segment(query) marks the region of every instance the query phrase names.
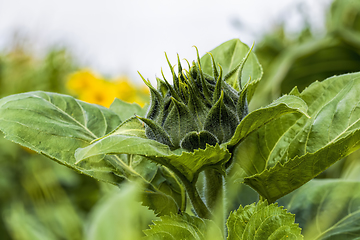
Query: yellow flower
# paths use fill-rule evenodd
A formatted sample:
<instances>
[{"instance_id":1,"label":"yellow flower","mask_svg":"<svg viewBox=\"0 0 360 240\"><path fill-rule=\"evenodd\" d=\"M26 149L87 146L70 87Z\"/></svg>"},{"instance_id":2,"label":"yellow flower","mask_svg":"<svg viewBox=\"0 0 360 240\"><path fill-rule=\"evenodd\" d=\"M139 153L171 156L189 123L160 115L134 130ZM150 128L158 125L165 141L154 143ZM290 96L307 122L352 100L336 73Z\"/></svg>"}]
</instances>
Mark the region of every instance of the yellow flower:
<instances>
[{"instance_id":1,"label":"yellow flower","mask_svg":"<svg viewBox=\"0 0 360 240\"><path fill-rule=\"evenodd\" d=\"M108 81L97 76L89 70L84 70L76 72L70 75L67 83L67 87L73 94L78 96L79 99L87 102L101 105L107 107L109 107L116 97L124 101L131 103L135 102L136 103L143 107L149 100L149 92L148 88L144 85L141 87L134 85L127 77L123 76L116 79L112 81Z\"/></svg>"},{"instance_id":2,"label":"yellow flower","mask_svg":"<svg viewBox=\"0 0 360 240\"><path fill-rule=\"evenodd\" d=\"M78 95L88 90L93 88L97 85L100 80L99 77L89 70L81 70L70 75L67 82L67 88L74 94Z\"/></svg>"},{"instance_id":3,"label":"yellow flower","mask_svg":"<svg viewBox=\"0 0 360 240\"><path fill-rule=\"evenodd\" d=\"M130 103L136 103L140 105L142 108L149 100L149 95L150 93L148 88L144 85L141 87L136 86L133 84L131 82L128 78L123 76L115 80L114 83L116 87L118 90L118 94L117 98Z\"/></svg>"},{"instance_id":4,"label":"yellow flower","mask_svg":"<svg viewBox=\"0 0 360 240\"><path fill-rule=\"evenodd\" d=\"M109 107L116 97L117 96L117 92L115 88L113 87L111 83L107 82L104 80L100 81L99 79L99 81L90 88L89 88L85 91L81 92L78 97L79 99L87 102L90 103L98 104L107 107Z\"/></svg>"},{"instance_id":5,"label":"yellow flower","mask_svg":"<svg viewBox=\"0 0 360 240\"><path fill-rule=\"evenodd\" d=\"M133 102L136 96L136 87L130 82L128 78L124 77L121 77L113 82L114 86L117 90L118 98L124 101L129 102Z\"/></svg>"}]
</instances>

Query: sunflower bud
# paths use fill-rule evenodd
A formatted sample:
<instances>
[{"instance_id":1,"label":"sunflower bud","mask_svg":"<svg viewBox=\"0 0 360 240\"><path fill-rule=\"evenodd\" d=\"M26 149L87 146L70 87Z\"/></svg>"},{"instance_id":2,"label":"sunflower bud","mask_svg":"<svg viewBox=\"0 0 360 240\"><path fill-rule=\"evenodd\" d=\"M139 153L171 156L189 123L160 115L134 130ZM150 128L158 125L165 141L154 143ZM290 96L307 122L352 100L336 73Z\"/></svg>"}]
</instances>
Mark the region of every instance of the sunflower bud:
<instances>
[{"instance_id":1,"label":"sunflower bud","mask_svg":"<svg viewBox=\"0 0 360 240\"><path fill-rule=\"evenodd\" d=\"M142 79L149 88L151 96L150 106L145 118L138 117L145 123L145 132L147 137L167 145L173 150L181 148L191 151L198 149L205 149L207 144L212 145L224 143L230 140L240 122L248 113L248 108L246 98L246 89L237 91L228 84L225 80L240 70L238 81L241 90L241 69L240 65L223 77L221 65L218 66L210 53L212 61L213 76L209 76L202 71L199 55L197 50L197 62L193 62L189 67L188 71L183 69L178 56L178 74L168 60L173 79L173 86L168 82L162 73L164 79L157 78L157 90L152 86L149 80Z\"/></svg>"}]
</instances>

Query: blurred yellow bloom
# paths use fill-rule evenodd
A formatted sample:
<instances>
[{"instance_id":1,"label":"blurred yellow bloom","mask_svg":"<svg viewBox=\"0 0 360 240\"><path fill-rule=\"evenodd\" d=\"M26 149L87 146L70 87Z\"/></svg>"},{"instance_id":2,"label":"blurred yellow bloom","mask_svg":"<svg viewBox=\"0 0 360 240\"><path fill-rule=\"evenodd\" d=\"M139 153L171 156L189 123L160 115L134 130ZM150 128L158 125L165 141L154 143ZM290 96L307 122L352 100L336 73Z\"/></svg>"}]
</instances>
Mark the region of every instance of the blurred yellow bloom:
<instances>
[{"instance_id":1,"label":"blurred yellow bloom","mask_svg":"<svg viewBox=\"0 0 360 240\"><path fill-rule=\"evenodd\" d=\"M118 96L121 96L120 99L124 101L131 102L135 99L137 90L130 82L128 78L123 77L118 79L113 82L118 92Z\"/></svg>"},{"instance_id":2,"label":"blurred yellow bloom","mask_svg":"<svg viewBox=\"0 0 360 240\"><path fill-rule=\"evenodd\" d=\"M116 93L116 89L113 88L110 83L109 83L104 80L96 82L92 88L88 88L86 91L82 91L78 96L79 99L85 101L89 103L98 104L106 107L110 107L111 104L114 100L117 95Z\"/></svg>"},{"instance_id":3,"label":"blurred yellow bloom","mask_svg":"<svg viewBox=\"0 0 360 240\"><path fill-rule=\"evenodd\" d=\"M124 76L118 78L113 81L108 81L97 76L89 70L84 70L76 72L70 75L67 84L67 88L81 100L91 103L98 104L107 107L109 107L116 97L124 101L131 103L135 102L136 103L143 107L149 100L149 91L145 85L139 87L131 83L131 82L128 78Z\"/></svg>"},{"instance_id":4,"label":"blurred yellow bloom","mask_svg":"<svg viewBox=\"0 0 360 240\"><path fill-rule=\"evenodd\" d=\"M89 89L96 87L96 84L100 81L98 77L92 72L89 70L81 70L70 75L67 82L67 88L73 93L77 95L81 94Z\"/></svg>"}]
</instances>

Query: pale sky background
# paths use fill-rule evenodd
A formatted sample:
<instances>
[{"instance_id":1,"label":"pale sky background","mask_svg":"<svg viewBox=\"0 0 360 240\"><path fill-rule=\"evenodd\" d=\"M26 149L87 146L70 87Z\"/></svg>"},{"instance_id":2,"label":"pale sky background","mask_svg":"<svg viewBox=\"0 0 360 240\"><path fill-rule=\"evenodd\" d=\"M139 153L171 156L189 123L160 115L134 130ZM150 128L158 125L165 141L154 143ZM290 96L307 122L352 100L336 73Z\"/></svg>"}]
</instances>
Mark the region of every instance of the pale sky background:
<instances>
[{"instance_id":1,"label":"pale sky background","mask_svg":"<svg viewBox=\"0 0 360 240\"><path fill-rule=\"evenodd\" d=\"M67 46L85 66L89 66L99 73L114 76L126 74L136 81L140 81L137 71L141 72L143 76L154 82L156 76L161 76L161 67L163 67L165 74L169 73L164 55L166 51L171 62L176 64L176 53L189 60L195 59L195 49L191 46L196 45L201 54L232 38L239 38L249 45L258 40L265 31L270 31L274 24L285 18L286 29L291 32L295 32L301 27L301 18L298 10L300 5L308 17L308 21L314 25L316 29L321 31L324 24L324 9L329 6L331 0L253 0L221 1L187 0L178 1L166 0L134 0L130 1L112 0L64 0L60 1L48 0L0 0L0 50L5 47L15 30L19 30L33 39L36 49L40 51L51 45L58 44ZM241 28L235 26L236 21L241 22Z\"/></svg>"}]
</instances>

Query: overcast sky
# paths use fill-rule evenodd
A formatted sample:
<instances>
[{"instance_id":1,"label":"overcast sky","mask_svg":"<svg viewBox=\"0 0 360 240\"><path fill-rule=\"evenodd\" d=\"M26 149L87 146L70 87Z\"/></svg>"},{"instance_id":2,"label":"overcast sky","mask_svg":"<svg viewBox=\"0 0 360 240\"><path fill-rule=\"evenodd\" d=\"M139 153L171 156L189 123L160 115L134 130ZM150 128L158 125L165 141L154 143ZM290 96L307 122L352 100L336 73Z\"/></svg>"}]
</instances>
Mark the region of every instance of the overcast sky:
<instances>
[{"instance_id":1,"label":"overcast sky","mask_svg":"<svg viewBox=\"0 0 360 240\"><path fill-rule=\"evenodd\" d=\"M301 4L309 20L316 28L321 29L323 25L323 9L329 5L330 0L274 0L270 1L262 0L254 0L220 1L188 0L177 1L165 0L133 0L129 1L113 0L64 0L60 1L48 0L0 0L0 49L4 47L16 29L32 37L38 49L44 48L52 44L61 44L69 47L81 60L85 64L103 74L113 75L126 74L138 81L137 71L141 72L146 78L153 80L155 75L160 76L161 67L167 72L164 54L165 50L171 60L175 65L177 52L181 58L194 59L196 51L191 46L196 45L203 54L225 41L234 38L239 38L244 42L250 45L259 38L264 31L268 31L278 21L285 18L287 30L296 32L301 24L298 8Z\"/></svg>"}]
</instances>

